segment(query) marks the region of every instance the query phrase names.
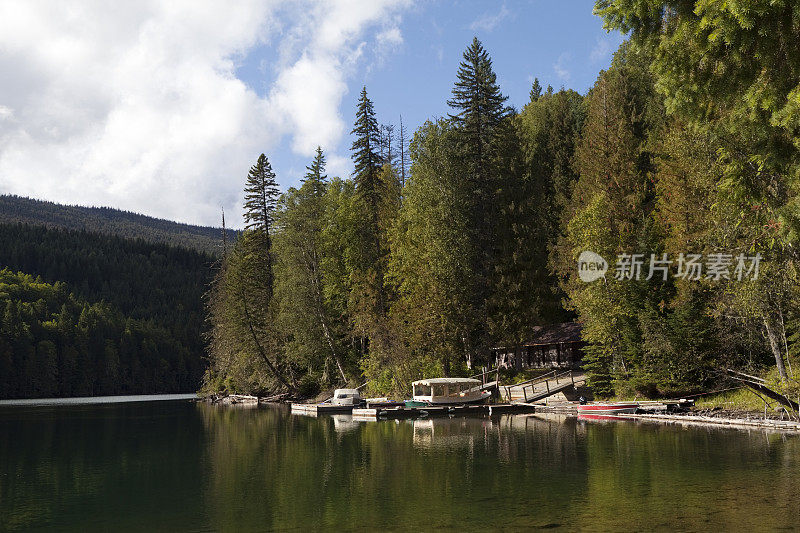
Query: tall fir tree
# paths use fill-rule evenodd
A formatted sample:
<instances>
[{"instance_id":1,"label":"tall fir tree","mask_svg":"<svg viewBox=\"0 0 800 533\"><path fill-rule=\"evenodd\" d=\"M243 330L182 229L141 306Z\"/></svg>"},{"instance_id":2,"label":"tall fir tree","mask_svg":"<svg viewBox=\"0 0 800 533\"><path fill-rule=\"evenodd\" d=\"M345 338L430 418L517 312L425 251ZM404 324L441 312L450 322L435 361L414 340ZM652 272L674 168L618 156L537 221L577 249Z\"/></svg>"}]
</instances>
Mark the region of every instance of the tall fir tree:
<instances>
[{"instance_id":1,"label":"tall fir tree","mask_svg":"<svg viewBox=\"0 0 800 533\"><path fill-rule=\"evenodd\" d=\"M492 295L494 270L499 254L498 229L497 225L501 218L498 191L503 188L502 169L505 165L501 151L505 143L500 138L510 131L507 120L513 111L505 105L507 98L501 92L488 54L478 39L474 38L464 54L457 73L457 79L448 105L458 112L449 116L454 127L460 156L466 164L466 172L462 183L467 201L463 207L469 226L470 250L464 260L473 271L475 283L472 289L472 314L474 321L463 333L466 344L465 350L468 366L475 358L488 359L490 322L488 302Z\"/></svg>"},{"instance_id":2,"label":"tall fir tree","mask_svg":"<svg viewBox=\"0 0 800 533\"><path fill-rule=\"evenodd\" d=\"M378 173L383 163L380 153L381 141L381 131L376 118L373 103L368 97L366 87L363 87L358 101L354 127L351 134L356 136L351 148L354 167L353 174L357 193L365 199L376 212L380 197L380 184L378 178Z\"/></svg>"},{"instance_id":3,"label":"tall fir tree","mask_svg":"<svg viewBox=\"0 0 800 533\"><path fill-rule=\"evenodd\" d=\"M542 95L542 88L538 79L539 78L535 78L530 91L530 102L537 102Z\"/></svg>"},{"instance_id":4,"label":"tall fir tree","mask_svg":"<svg viewBox=\"0 0 800 533\"><path fill-rule=\"evenodd\" d=\"M272 253L272 236L273 214L277 205L279 190L274 173L266 156L262 153L255 164L251 168L246 179L244 211L245 228L254 232L254 242L262 248L266 289L268 296L272 295L274 283Z\"/></svg>"},{"instance_id":5,"label":"tall fir tree","mask_svg":"<svg viewBox=\"0 0 800 533\"><path fill-rule=\"evenodd\" d=\"M326 160L322 148L318 146L315 153L315 157L310 166L305 167L307 171L302 180L303 184L309 183L312 194L316 197L320 198L324 194L328 176L324 174L325 170Z\"/></svg>"},{"instance_id":6,"label":"tall fir tree","mask_svg":"<svg viewBox=\"0 0 800 533\"><path fill-rule=\"evenodd\" d=\"M361 242L357 243L359 260L356 268L360 270L359 277L364 281L360 293L355 298L358 302L357 306L369 317L361 322L370 321L385 314L386 306L383 283L383 270L380 259L383 254L380 224L381 203L384 189L380 174L384 161L380 154L381 142L381 131L376 118L373 103L367 96L366 87L363 87L358 102L354 127L351 133L356 136L351 148L354 167L353 173L357 201L361 202L365 211L361 226Z\"/></svg>"},{"instance_id":7,"label":"tall fir tree","mask_svg":"<svg viewBox=\"0 0 800 533\"><path fill-rule=\"evenodd\" d=\"M328 184L325 168L325 156L318 146L314 160L308 167L299 189L291 188L282 196L277 216L279 231L276 236L277 261L276 266L276 297L280 303L278 321L287 338L287 354L297 366L313 372L321 370L321 384L331 385L348 381L345 369L347 352L342 338L346 328L346 318L334 311L330 299L325 295L330 293L332 285L323 263L324 251L324 231L331 221L327 208L330 199L326 197Z\"/></svg>"},{"instance_id":8,"label":"tall fir tree","mask_svg":"<svg viewBox=\"0 0 800 533\"><path fill-rule=\"evenodd\" d=\"M496 129L511 112L511 108L505 105L508 98L501 93L496 81L496 75L492 68L492 61L480 41L476 37L464 53L458 70L456 83L452 93L453 97L446 103L459 112L449 117L462 131L462 142L468 149L466 156L472 167L473 179L487 179L488 161L491 156L490 145Z\"/></svg>"}]
</instances>

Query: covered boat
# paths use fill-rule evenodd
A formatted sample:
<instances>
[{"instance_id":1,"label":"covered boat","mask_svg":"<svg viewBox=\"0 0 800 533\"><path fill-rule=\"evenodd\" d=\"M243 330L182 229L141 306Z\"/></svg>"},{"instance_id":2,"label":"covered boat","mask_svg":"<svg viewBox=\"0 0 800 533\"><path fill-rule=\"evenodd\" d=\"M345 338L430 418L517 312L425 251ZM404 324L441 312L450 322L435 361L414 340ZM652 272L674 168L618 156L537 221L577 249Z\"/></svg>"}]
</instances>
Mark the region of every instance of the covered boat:
<instances>
[{"instance_id":1,"label":"covered boat","mask_svg":"<svg viewBox=\"0 0 800 533\"><path fill-rule=\"evenodd\" d=\"M358 390L359 389L336 389L333 396L330 400L330 403L334 405L347 406L357 406L362 403L362 399Z\"/></svg>"},{"instance_id":2,"label":"covered boat","mask_svg":"<svg viewBox=\"0 0 800 533\"><path fill-rule=\"evenodd\" d=\"M594 402L583 404L577 406L578 413L582 415L591 414L601 415L626 414L632 414L636 412L638 405L636 402Z\"/></svg>"},{"instance_id":3,"label":"covered boat","mask_svg":"<svg viewBox=\"0 0 800 533\"><path fill-rule=\"evenodd\" d=\"M453 405L475 403L485 402L491 395L488 391L481 390L482 384L480 380L467 378L434 378L420 380L413 382L413 400L427 405Z\"/></svg>"}]
</instances>

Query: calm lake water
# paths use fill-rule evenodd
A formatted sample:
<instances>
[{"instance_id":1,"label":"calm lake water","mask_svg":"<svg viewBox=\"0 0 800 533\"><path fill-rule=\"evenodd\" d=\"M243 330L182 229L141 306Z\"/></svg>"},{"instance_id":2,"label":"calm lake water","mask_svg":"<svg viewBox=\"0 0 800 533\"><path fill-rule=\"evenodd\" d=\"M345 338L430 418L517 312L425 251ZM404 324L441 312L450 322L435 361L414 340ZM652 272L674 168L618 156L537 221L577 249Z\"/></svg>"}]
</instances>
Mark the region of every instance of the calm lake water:
<instances>
[{"instance_id":1,"label":"calm lake water","mask_svg":"<svg viewBox=\"0 0 800 533\"><path fill-rule=\"evenodd\" d=\"M535 529L592 530L756 530L794 529L800 525L800 438L782 434L616 422L585 422L570 418L542 418L535 416L358 422L345 415L313 417L291 414L283 408L218 407L184 401L0 407L0 530L114 531L421 530L485 531L498 528L510 531Z\"/></svg>"}]
</instances>

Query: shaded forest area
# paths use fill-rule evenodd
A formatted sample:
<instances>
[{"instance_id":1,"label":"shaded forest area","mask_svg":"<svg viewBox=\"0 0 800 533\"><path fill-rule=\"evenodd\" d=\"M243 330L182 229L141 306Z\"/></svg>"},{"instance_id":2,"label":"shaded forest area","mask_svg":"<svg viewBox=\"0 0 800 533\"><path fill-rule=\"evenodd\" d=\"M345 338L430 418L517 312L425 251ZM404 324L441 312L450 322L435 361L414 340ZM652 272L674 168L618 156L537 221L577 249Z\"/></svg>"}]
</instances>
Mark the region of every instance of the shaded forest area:
<instances>
[{"instance_id":1,"label":"shaded forest area","mask_svg":"<svg viewBox=\"0 0 800 533\"><path fill-rule=\"evenodd\" d=\"M166 329L154 321L131 319L106 303L90 304L73 294L64 283L49 284L31 276L3 269L0 275L0 398L30 398L185 392L195 389L204 366L198 352L192 352Z\"/></svg>"},{"instance_id":2,"label":"shaded forest area","mask_svg":"<svg viewBox=\"0 0 800 533\"><path fill-rule=\"evenodd\" d=\"M720 369L737 368L767 376L774 387L794 397L800 393L794 372L800 341L800 285L798 281L800 134L800 8L789 2L723 3L598 0L596 10L609 27L630 35L587 94L533 84L529 102L519 111L507 106L487 51L475 38L457 68L447 116L429 120L409 137L402 126L380 125L365 87L360 95L352 137L353 176L328 179L321 148L299 186L280 195L268 159L262 154L247 177L246 229L227 252L213 285L209 304L211 365L205 379L206 390L313 392L325 387L368 381L372 393L408 392L409 381L424 376L468 374L488 362L492 346L512 346L526 339L535 325L572 319L582 322L590 384L598 396L665 396L703 390L720 382ZM588 283L578 277L578 257L589 249L612 265L605 278ZM636 254L645 261L641 278L619 272L613 265ZM736 257L759 258L759 275L736 276ZM696 275L687 275L687 257L717 259L714 269L704 262ZM671 256L662 276L647 276L648 263Z\"/></svg>"},{"instance_id":3,"label":"shaded forest area","mask_svg":"<svg viewBox=\"0 0 800 533\"><path fill-rule=\"evenodd\" d=\"M204 320L203 297L212 275L213 256L186 248L82 231L74 231L22 224L0 224L0 268L6 268L0 298L0 311L4 317L0 348L0 397L34 397L165 392L189 392L197 389L205 367L205 345L202 335Z\"/></svg>"}]
</instances>

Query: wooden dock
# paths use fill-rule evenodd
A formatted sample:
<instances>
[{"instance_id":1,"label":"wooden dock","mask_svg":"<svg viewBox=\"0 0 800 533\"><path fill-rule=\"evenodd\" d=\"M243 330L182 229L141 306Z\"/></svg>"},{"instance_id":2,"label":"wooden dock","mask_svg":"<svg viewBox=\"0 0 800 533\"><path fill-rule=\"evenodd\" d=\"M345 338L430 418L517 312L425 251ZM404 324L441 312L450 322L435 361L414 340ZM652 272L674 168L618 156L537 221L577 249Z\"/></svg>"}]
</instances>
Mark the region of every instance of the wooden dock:
<instances>
[{"instance_id":1,"label":"wooden dock","mask_svg":"<svg viewBox=\"0 0 800 533\"><path fill-rule=\"evenodd\" d=\"M351 413L354 409L353 406L326 404L315 404L291 403L291 412L300 413L313 415L324 414Z\"/></svg>"},{"instance_id":2,"label":"wooden dock","mask_svg":"<svg viewBox=\"0 0 800 533\"><path fill-rule=\"evenodd\" d=\"M514 404L476 405L437 406L417 407L375 408L355 408L352 413L354 418L375 420L380 419L397 419L444 416L476 416L529 413L534 412L535 407L527 405Z\"/></svg>"}]
</instances>

